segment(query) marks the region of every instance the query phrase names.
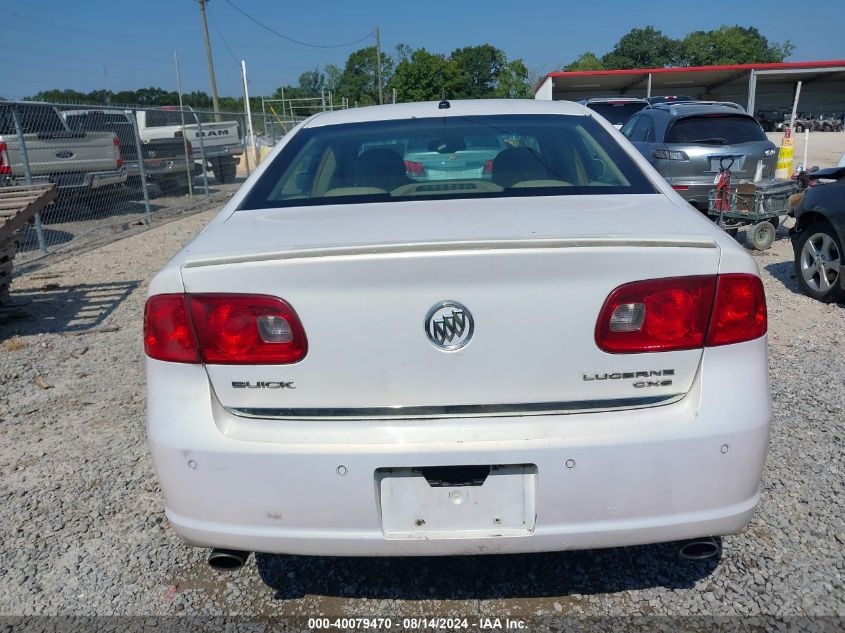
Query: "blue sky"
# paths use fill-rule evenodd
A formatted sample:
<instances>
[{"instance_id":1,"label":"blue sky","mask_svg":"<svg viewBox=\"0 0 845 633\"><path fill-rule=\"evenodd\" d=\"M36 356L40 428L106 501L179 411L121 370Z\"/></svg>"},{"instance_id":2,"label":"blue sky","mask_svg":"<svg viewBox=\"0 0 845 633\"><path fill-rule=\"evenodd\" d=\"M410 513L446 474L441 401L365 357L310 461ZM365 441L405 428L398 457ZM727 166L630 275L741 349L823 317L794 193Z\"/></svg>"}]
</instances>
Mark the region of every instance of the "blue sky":
<instances>
[{"instance_id":1,"label":"blue sky","mask_svg":"<svg viewBox=\"0 0 845 633\"><path fill-rule=\"evenodd\" d=\"M537 74L555 70L587 49L603 55L630 28L651 25L676 38L690 31L716 28L724 23L756 27L772 41L792 40L797 47L790 60L803 61L845 58L845 48L840 19L794 19L796 2L751 0L709 0L705 2L572 1L458 0L427 0L423 2L372 0L322 0L318 2L253 0L232 0L237 6L269 26L296 39L321 44L334 44L358 40L380 25L383 48L390 53L398 42L445 54L458 47L488 42L505 50L510 58L522 57ZM183 91L209 90L196 0L147 0L141 3L116 0L4 0L0 15L0 97L19 98L48 88L73 88L85 91L108 87L115 91L151 86L174 90L173 49L180 51ZM239 59L248 61L251 94L269 94L282 82L294 84L302 71L328 63L343 64L349 52L374 40L348 48L316 49L288 43L248 21L223 0L209 0L210 26L220 95L240 95Z\"/></svg>"}]
</instances>

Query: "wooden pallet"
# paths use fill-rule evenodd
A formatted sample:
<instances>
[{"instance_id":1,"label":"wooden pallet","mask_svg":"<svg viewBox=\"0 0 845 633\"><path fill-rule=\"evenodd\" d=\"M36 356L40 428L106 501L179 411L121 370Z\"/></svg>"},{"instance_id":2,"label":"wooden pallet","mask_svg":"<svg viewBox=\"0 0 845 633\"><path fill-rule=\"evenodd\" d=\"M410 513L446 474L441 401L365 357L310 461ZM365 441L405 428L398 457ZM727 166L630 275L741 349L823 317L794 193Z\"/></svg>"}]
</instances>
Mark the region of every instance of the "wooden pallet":
<instances>
[{"instance_id":1,"label":"wooden pallet","mask_svg":"<svg viewBox=\"0 0 845 633\"><path fill-rule=\"evenodd\" d=\"M11 281L14 257L17 245L15 235L35 214L41 211L56 198L55 185L51 183L27 186L0 187L0 304L9 300L9 288Z\"/></svg>"}]
</instances>

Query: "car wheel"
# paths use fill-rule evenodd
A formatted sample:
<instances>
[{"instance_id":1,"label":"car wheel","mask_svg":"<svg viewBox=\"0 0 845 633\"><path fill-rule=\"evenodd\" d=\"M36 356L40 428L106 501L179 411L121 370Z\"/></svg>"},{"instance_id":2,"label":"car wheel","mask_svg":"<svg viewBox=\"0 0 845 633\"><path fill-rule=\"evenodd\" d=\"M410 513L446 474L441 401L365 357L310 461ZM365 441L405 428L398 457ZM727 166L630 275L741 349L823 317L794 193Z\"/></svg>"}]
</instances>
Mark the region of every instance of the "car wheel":
<instances>
[{"instance_id":1,"label":"car wheel","mask_svg":"<svg viewBox=\"0 0 845 633\"><path fill-rule=\"evenodd\" d=\"M817 221L803 231L795 245L795 275L799 285L804 293L813 298L823 302L845 301L845 291L841 285L841 267L844 261L842 245L832 226L827 221Z\"/></svg>"},{"instance_id":2,"label":"car wheel","mask_svg":"<svg viewBox=\"0 0 845 633\"><path fill-rule=\"evenodd\" d=\"M826 124L822 126L822 131L826 132L830 132L832 129L830 125Z\"/></svg>"},{"instance_id":3,"label":"car wheel","mask_svg":"<svg viewBox=\"0 0 845 633\"><path fill-rule=\"evenodd\" d=\"M229 158L219 158L212 163L212 167L215 177L219 183L230 183L235 181L236 177L236 165L233 159Z\"/></svg>"},{"instance_id":4,"label":"car wheel","mask_svg":"<svg viewBox=\"0 0 845 633\"><path fill-rule=\"evenodd\" d=\"M755 249L761 251L768 249L774 241L776 232L774 227L770 221L764 221L755 225L748 231L747 236L748 243Z\"/></svg>"},{"instance_id":5,"label":"car wheel","mask_svg":"<svg viewBox=\"0 0 845 633\"><path fill-rule=\"evenodd\" d=\"M780 227L781 223L781 219L778 215L774 217L769 219L768 222L770 222L775 229L776 232L779 227Z\"/></svg>"}]
</instances>

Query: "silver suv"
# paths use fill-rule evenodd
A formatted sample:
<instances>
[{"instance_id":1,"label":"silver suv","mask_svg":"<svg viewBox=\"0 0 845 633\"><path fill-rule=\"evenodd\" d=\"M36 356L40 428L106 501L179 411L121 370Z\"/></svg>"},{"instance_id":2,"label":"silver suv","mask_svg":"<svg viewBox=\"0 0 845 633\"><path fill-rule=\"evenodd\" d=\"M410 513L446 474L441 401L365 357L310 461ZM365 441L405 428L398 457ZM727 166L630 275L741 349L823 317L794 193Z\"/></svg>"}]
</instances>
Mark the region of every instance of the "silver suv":
<instances>
[{"instance_id":1,"label":"silver suv","mask_svg":"<svg viewBox=\"0 0 845 633\"><path fill-rule=\"evenodd\" d=\"M650 162L675 190L697 208L707 210L708 196L721 166L730 167L734 184L741 179L753 180L759 161L763 164L762 177L773 177L778 149L767 137L759 123L751 116L739 110L732 104L690 102L652 105L640 111L625 123L621 131Z\"/></svg>"},{"instance_id":2,"label":"silver suv","mask_svg":"<svg viewBox=\"0 0 845 633\"><path fill-rule=\"evenodd\" d=\"M601 115L617 128L621 128L626 121L633 115L649 105L645 99L633 97L592 97L594 98L583 99L578 102Z\"/></svg>"}]
</instances>

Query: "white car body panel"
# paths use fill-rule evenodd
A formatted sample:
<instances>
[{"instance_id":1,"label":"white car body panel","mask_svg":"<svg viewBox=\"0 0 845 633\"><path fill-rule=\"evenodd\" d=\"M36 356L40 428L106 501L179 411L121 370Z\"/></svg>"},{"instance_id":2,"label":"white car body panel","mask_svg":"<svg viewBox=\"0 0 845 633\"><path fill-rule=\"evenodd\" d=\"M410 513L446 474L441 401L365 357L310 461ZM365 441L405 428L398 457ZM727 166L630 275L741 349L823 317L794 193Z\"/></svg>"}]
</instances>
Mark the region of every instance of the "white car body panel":
<instances>
[{"instance_id":1,"label":"white car body panel","mask_svg":"<svg viewBox=\"0 0 845 633\"><path fill-rule=\"evenodd\" d=\"M526 552L630 545L739 532L757 506L771 414L765 337L724 347L645 354L607 354L596 347L593 331L600 306L614 288L630 281L676 276L758 272L754 262L736 243L679 197L611 124L595 117L653 182L658 194L474 199L236 211L244 197L296 131L287 136L210 225L151 281L149 294L231 292L279 295L297 310L310 342L308 356L292 365L192 365L147 359L149 441L172 525L189 544L253 551L325 555L418 555ZM435 103L357 109L317 115L299 127L422 116L522 113L591 115L587 108L558 101L452 102L452 108L438 111ZM456 300L469 307L477 324L472 342L454 353L433 348L422 326L427 309L440 300ZM410 468L501 464L521 479L488 479L481 487L431 487ZM527 416L504 407L495 414L402 415L403 407L555 403L561 409ZM648 396L671 396L662 404L639 402L645 393L629 380L588 381L583 375L673 368L672 387L646 390ZM235 389L232 381L292 380L295 390ZM342 412L311 417L290 415L296 408ZM394 409L394 415L355 416L355 409ZM414 498L419 499L419 518L414 520Z\"/></svg>"}]
</instances>

